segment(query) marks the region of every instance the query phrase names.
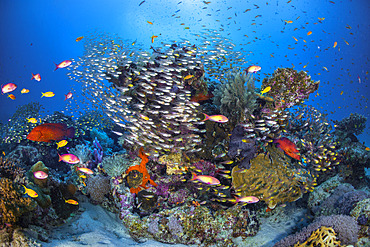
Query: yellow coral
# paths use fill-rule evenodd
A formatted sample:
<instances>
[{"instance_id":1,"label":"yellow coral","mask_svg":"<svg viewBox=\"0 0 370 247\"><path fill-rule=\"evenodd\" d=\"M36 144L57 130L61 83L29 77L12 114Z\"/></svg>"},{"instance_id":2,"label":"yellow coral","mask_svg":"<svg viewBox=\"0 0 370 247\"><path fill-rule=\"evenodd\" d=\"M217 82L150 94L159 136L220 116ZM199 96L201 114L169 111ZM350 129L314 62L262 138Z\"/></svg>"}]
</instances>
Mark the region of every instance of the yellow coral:
<instances>
[{"instance_id":1,"label":"yellow coral","mask_svg":"<svg viewBox=\"0 0 370 247\"><path fill-rule=\"evenodd\" d=\"M5 178L1 178L0 181L0 226L6 223L11 225L17 222L22 214L26 212L34 209L36 205L30 198L26 198L22 197L22 194L18 193L15 189L13 183L10 179Z\"/></svg>"},{"instance_id":2,"label":"yellow coral","mask_svg":"<svg viewBox=\"0 0 370 247\"><path fill-rule=\"evenodd\" d=\"M282 150L273 146L271 147L267 147L268 155L260 154L250 161L252 166L248 169L242 170L237 166L234 167L232 171L232 183L235 190L241 193L241 196L255 196L264 201L268 204L269 208L274 208L277 204L294 201L298 199L311 188L311 184L315 182L315 178L313 178L310 173L302 168L297 168L290 163L290 158L286 156Z\"/></svg>"},{"instance_id":3,"label":"yellow coral","mask_svg":"<svg viewBox=\"0 0 370 247\"><path fill-rule=\"evenodd\" d=\"M333 228L329 227L322 226L322 227L313 232L309 238L303 243L301 245L299 242L293 246L296 247L315 247L320 246L324 247L325 246L340 247L340 241L336 239L336 234Z\"/></svg>"},{"instance_id":4,"label":"yellow coral","mask_svg":"<svg viewBox=\"0 0 370 247\"><path fill-rule=\"evenodd\" d=\"M158 163L163 164L161 165L166 165L166 171L167 175L180 174L187 170L188 167L186 165L183 161L183 156L181 152L177 153L172 153L167 155L163 155L158 159Z\"/></svg>"}]
</instances>

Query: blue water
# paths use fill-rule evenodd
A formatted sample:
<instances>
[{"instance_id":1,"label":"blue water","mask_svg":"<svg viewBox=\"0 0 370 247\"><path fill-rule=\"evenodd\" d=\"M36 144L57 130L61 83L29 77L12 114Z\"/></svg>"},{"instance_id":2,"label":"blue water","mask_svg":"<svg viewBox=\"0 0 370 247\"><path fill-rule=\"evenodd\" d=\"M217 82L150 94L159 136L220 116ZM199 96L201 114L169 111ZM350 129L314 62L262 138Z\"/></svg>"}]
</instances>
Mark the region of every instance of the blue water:
<instances>
[{"instance_id":1,"label":"blue water","mask_svg":"<svg viewBox=\"0 0 370 247\"><path fill-rule=\"evenodd\" d=\"M4 0L0 2L1 13L0 18L1 47L0 76L1 84L13 82L19 86L13 93L17 99L12 100L4 95L0 97L1 122L6 122L15 111L17 106L38 100L50 112L65 110L66 104L64 97L71 89L77 97L79 87L76 82L68 80L66 69L60 69L54 72L54 64L83 55L83 40L76 42L75 38L104 32L114 34L128 40L143 44L144 50L149 50L152 35L159 35L154 44L159 46L160 42L169 43L180 38L194 40L194 35L208 28L218 30L220 34L231 39L236 46L235 50L240 50L248 54L249 63L263 67L257 78L261 80L278 67L293 67L298 70L307 70L314 80L321 80L317 96L312 95L309 103L328 115L328 119L339 120L355 112L362 114L369 118L369 47L369 13L370 1L365 0L347 1L297 0L287 1L212 1L208 4L198 0L166 0L159 1L147 0L139 6L142 0L110 0L106 1L88 0L40 1ZM359 139L370 146L369 124ZM41 92L52 91L56 94L53 98L41 98ZM40 73L42 78L40 82L31 79L31 73ZM20 94L22 87L30 90L29 94ZM337 47L333 48L334 41L338 43ZM294 23L287 23L283 20L290 20ZM318 18L325 18L320 23ZM306 34L312 30L311 36ZM292 36L298 39L297 43ZM153 22L152 26L147 21Z\"/></svg>"}]
</instances>

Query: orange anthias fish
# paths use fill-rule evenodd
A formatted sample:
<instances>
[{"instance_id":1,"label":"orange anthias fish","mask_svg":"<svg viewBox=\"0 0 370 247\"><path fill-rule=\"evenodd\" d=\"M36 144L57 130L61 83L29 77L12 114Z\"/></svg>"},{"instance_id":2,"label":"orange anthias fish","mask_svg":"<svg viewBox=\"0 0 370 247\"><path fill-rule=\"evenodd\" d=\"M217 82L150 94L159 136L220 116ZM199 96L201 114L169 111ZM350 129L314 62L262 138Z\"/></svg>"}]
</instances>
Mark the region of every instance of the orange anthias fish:
<instances>
[{"instance_id":1,"label":"orange anthias fish","mask_svg":"<svg viewBox=\"0 0 370 247\"><path fill-rule=\"evenodd\" d=\"M31 80L35 79L37 81L41 81L41 77L39 73L37 74L30 73L32 74L32 76Z\"/></svg>"},{"instance_id":2,"label":"orange anthias fish","mask_svg":"<svg viewBox=\"0 0 370 247\"><path fill-rule=\"evenodd\" d=\"M81 41L84 37L85 36L81 36L77 38L76 37L76 42L77 42Z\"/></svg>"},{"instance_id":3,"label":"orange anthias fish","mask_svg":"<svg viewBox=\"0 0 370 247\"><path fill-rule=\"evenodd\" d=\"M236 203L240 203L239 202L251 204L252 203L256 203L260 200L257 197L253 196L246 196L242 197L237 197L234 199L229 201Z\"/></svg>"},{"instance_id":4,"label":"orange anthias fish","mask_svg":"<svg viewBox=\"0 0 370 247\"><path fill-rule=\"evenodd\" d=\"M3 86L2 87L2 94L8 93L13 91L17 88L16 84L12 83L9 83Z\"/></svg>"},{"instance_id":5,"label":"orange anthias fish","mask_svg":"<svg viewBox=\"0 0 370 247\"><path fill-rule=\"evenodd\" d=\"M72 98L73 94L70 92L68 92L65 96L65 100Z\"/></svg>"},{"instance_id":6,"label":"orange anthias fish","mask_svg":"<svg viewBox=\"0 0 370 247\"><path fill-rule=\"evenodd\" d=\"M207 100L212 98L213 97L215 96L211 93L209 93L206 95L202 93L200 93L195 95L189 100L193 102L198 102Z\"/></svg>"},{"instance_id":7,"label":"orange anthias fish","mask_svg":"<svg viewBox=\"0 0 370 247\"><path fill-rule=\"evenodd\" d=\"M62 123L46 123L37 126L27 135L27 139L34 141L45 142L58 141L62 140L66 138L73 138L75 133L75 131L73 127L68 128L66 124Z\"/></svg>"},{"instance_id":8,"label":"orange anthias fish","mask_svg":"<svg viewBox=\"0 0 370 247\"><path fill-rule=\"evenodd\" d=\"M13 100L17 99L16 98L13 94L9 94L8 97Z\"/></svg>"},{"instance_id":9,"label":"orange anthias fish","mask_svg":"<svg viewBox=\"0 0 370 247\"><path fill-rule=\"evenodd\" d=\"M220 123L224 123L228 122L228 118L222 115L214 115L210 116L204 113L203 114L205 115L205 119L201 121L205 121L208 120Z\"/></svg>"},{"instance_id":10,"label":"orange anthias fish","mask_svg":"<svg viewBox=\"0 0 370 247\"><path fill-rule=\"evenodd\" d=\"M64 202L72 205L78 205L78 202L72 199L67 199L69 200L63 199L66 201Z\"/></svg>"},{"instance_id":11,"label":"orange anthias fish","mask_svg":"<svg viewBox=\"0 0 370 247\"><path fill-rule=\"evenodd\" d=\"M256 73L261 70L261 67L260 66L252 65L253 66L249 66L245 71L248 73Z\"/></svg>"},{"instance_id":12,"label":"orange anthias fish","mask_svg":"<svg viewBox=\"0 0 370 247\"><path fill-rule=\"evenodd\" d=\"M159 36L153 35L151 38L151 43L154 43L154 39L158 37Z\"/></svg>"},{"instance_id":13,"label":"orange anthias fish","mask_svg":"<svg viewBox=\"0 0 370 247\"><path fill-rule=\"evenodd\" d=\"M197 180L203 183L211 185L216 185L220 184L220 181L217 179L211 176L205 175L197 175L193 172L192 171L192 176L191 181Z\"/></svg>"},{"instance_id":14,"label":"orange anthias fish","mask_svg":"<svg viewBox=\"0 0 370 247\"><path fill-rule=\"evenodd\" d=\"M297 160L301 160L301 158L298 150L297 149L296 145L286 137L282 137L282 138L274 140L274 143L277 143L277 147L281 148L286 154L293 158Z\"/></svg>"},{"instance_id":15,"label":"orange anthias fish","mask_svg":"<svg viewBox=\"0 0 370 247\"><path fill-rule=\"evenodd\" d=\"M64 68L69 66L72 62L73 61L67 60L64 61L58 64L55 64L56 67L54 71L55 71L60 68Z\"/></svg>"},{"instance_id":16,"label":"orange anthias fish","mask_svg":"<svg viewBox=\"0 0 370 247\"><path fill-rule=\"evenodd\" d=\"M58 162L62 161L69 164L76 164L80 163L80 159L76 156L72 154L68 153L69 154L65 154L59 155L58 153L59 158Z\"/></svg>"},{"instance_id":17,"label":"orange anthias fish","mask_svg":"<svg viewBox=\"0 0 370 247\"><path fill-rule=\"evenodd\" d=\"M33 190L28 188L23 185L21 186L23 186L25 190L24 194L26 194L31 197L34 198L38 197L38 194Z\"/></svg>"},{"instance_id":18,"label":"orange anthias fish","mask_svg":"<svg viewBox=\"0 0 370 247\"><path fill-rule=\"evenodd\" d=\"M93 171L91 169L83 167L78 167L77 170L86 174L91 175L93 174Z\"/></svg>"}]
</instances>

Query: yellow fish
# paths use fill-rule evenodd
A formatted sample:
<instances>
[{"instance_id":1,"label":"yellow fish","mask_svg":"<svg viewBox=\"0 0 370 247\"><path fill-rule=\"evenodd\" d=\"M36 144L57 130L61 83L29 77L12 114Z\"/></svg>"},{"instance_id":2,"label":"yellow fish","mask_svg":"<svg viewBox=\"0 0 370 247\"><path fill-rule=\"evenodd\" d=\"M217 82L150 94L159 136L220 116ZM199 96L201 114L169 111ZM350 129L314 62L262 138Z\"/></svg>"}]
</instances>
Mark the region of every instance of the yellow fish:
<instances>
[{"instance_id":1,"label":"yellow fish","mask_svg":"<svg viewBox=\"0 0 370 247\"><path fill-rule=\"evenodd\" d=\"M74 205L78 205L78 202L72 199L67 199L69 200L63 199L66 201L64 202L70 204Z\"/></svg>"},{"instance_id":2,"label":"yellow fish","mask_svg":"<svg viewBox=\"0 0 370 247\"><path fill-rule=\"evenodd\" d=\"M52 97L56 95L52 92L50 91L48 92L42 93L41 99L43 97Z\"/></svg>"},{"instance_id":3,"label":"yellow fish","mask_svg":"<svg viewBox=\"0 0 370 247\"><path fill-rule=\"evenodd\" d=\"M269 92L271 89L271 87L269 86L265 88L261 93L262 96L263 94Z\"/></svg>"},{"instance_id":4,"label":"yellow fish","mask_svg":"<svg viewBox=\"0 0 370 247\"><path fill-rule=\"evenodd\" d=\"M188 76L184 77L185 80L189 79L195 76L193 75L186 75Z\"/></svg>"},{"instance_id":5,"label":"yellow fish","mask_svg":"<svg viewBox=\"0 0 370 247\"><path fill-rule=\"evenodd\" d=\"M65 140L62 140L56 143L57 145L57 149L60 149L58 148L63 147L69 142Z\"/></svg>"},{"instance_id":6,"label":"yellow fish","mask_svg":"<svg viewBox=\"0 0 370 247\"><path fill-rule=\"evenodd\" d=\"M337 45L337 42L335 40L333 47L334 49Z\"/></svg>"},{"instance_id":7,"label":"yellow fish","mask_svg":"<svg viewBox=\"0 0 370 247\"><path fill-rule=\"evenodd\" d=\"M31 197L33 198L38 197L38 195L34 190L27 188L23 185L22 185L25 189L24 195L25 194L26 194Z\"/></svg>"},{"instance_id":8,"label":"yellow fish","mask_svg":"<svg viewBox=\"0 0 370 247\"><path fill-rule=\"evenodd\" d=\"M33 123L33 124L37 123L37 119L35 118L27 118L28 122Z\"/></svg>"},{"instance_id":9,"label":"yellow fish","mask_svg":"<svg viewBox=\"0 0 370 247\"><path fill-rule=\"evenodd\" d=\"M21 91L22 94L30 92L29 91L29 89L23 88Z\"/></svg>"}]
</instances>

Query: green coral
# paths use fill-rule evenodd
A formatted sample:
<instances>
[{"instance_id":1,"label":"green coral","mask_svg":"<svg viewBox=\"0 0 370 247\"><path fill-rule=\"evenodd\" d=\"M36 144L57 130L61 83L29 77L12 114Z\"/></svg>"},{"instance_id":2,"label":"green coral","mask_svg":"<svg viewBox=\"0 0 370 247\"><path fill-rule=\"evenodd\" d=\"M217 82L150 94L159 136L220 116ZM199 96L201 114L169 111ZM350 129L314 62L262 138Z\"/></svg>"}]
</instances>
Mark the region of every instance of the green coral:
<instances>
[{"instance_id":1,"label":"green coral","mask_svg":"<svg viewBox=\"0 0 370 247\"><path fill-rule=\"evenodd\" d=\"M312 190L312 186L316 180L310 174L310 173L302 168L297 168L292 164L290 162L290 158L286 156L282 150L273 146L267 147L268 155L260 154L249 162L251 162L251 168L242 170L237 166L235 166L232 171L232 182L235 189L242 196L255 196L264 201L268 204L269 208L274 208L276 205L297 200L307 191Z\"/></svg>"},{"instance_id":2,"label":"green coral","mask_svg":"<svg viewBox=\"0 0 370 247\"><path fill-rule=\"evenodd\" d=\"M214 91L213 103L220 108L220 113L228 117L230 121L236 124L244 120L246 116L246 112L252 112L256 107L256 101L257 97L255 93L254 81L252 76L247 74L239 68L235 68L224 76L225 78ZM245 82L247 84L245 87Z\"/></svg>"}]
</instances>

